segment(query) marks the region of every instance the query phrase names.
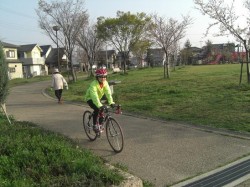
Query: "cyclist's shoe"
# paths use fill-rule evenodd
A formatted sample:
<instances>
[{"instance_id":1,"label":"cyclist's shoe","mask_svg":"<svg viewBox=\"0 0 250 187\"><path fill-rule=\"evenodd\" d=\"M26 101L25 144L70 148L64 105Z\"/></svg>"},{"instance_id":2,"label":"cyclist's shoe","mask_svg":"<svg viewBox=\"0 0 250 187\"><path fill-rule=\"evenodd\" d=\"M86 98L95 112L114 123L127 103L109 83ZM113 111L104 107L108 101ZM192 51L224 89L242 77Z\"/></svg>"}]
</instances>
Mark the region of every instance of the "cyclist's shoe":
<instances>
[{"instance_id":1,"label":"cyclist's shoe","mask_svg":"<svg viewBox=\"0 0 250 187\"><path fill-rule=\"evenodd\" d=\"M104 120L104 117L99 117L99 124L102 124Z\"/></svg>"},{"instance_id":2,"label":"cyclist's shoe","mask_svg":"<svg viewBox=\"0 0 250 187\"><path fill-rule=\"evenodd\" d=\"M95 133L99 133L99 129L98 125L94 125L93 128L93 129Z\"/></svg>"},{"instance_id":3,"label":"cyclist's shoe","mask_svg":"<svg viewBox=\"0 0 250 187\"><path fill-rule=\"evenodd\" d=\"M99 108L100 112L106 111L107 110L107 106L104 105Z\"/></svg>"},{"instance_id":4,"label":"cyclist's shoe","mask_svg":"<svg viewBox=\"0 0 250 187\"><path fill-rule=\"evenodd\" d=\"M104 132L104 128L105 127L101 126L100 131L101 133Z\"/></svg>"}]
</instances>

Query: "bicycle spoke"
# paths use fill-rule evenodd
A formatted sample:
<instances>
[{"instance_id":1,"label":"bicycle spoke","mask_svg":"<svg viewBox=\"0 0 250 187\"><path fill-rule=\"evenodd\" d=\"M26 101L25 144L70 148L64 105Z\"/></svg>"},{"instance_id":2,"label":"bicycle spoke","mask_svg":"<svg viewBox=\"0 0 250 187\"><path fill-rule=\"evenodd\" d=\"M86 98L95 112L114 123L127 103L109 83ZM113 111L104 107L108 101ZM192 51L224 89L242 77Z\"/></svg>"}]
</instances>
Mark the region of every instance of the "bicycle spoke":
<instances>
[{"instance_id":1,"label":"bicycle spoke","mask_svg":"<svg viewBox=\"0 0 250 187\"><path fill-rule=\"evenodd\" d=\"M85 111L83 115L83 126L86 134L91 141L94 141L97 137L97 136L93 129L92 117L92 113L89 111Z\"/></svg>"},{"instance_id":2,"label":"bicycle spoke","mask_svg":"<svg viewBox=\"0 0 250 187\"><path fill-rule=\"evenodd\" d=\"M112 118L110 118L108 122L106 131L107 135L107 139L108 139L110 145L114 151L118 153L122 151L124 142L123 137L123 135L122 130L117 121L116 121Z\"/></svg>"},{"instance_id":3,"label":"bicycle spoke","mask_svg":"<svg viewBox=\"0 0 250 187\"><path fill-rule=\"evenodd\" d=\"M121 146L120 143L120 141L118 135L119 134L114 134L112 135L113 139L113 140L115 147L117 147L118 150L121 149L122 144Z\"/></svg>"}]
</instances>

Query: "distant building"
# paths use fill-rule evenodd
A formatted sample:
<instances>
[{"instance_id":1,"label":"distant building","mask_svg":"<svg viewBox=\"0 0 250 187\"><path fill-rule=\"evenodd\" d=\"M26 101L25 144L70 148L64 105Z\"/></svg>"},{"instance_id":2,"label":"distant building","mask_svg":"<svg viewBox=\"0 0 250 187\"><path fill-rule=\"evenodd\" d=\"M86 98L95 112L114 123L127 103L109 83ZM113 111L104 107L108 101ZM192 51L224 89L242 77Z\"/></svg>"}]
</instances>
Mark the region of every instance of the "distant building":
<instances>
[{"instance_id":1,"label":"distant building","mask_svg":"<svg viewBox=\"0 0 250 187\"><path fill-rule=\"evenodd\" d=\"M163 66L163 63L165 54L162 48L149 48L147 51L147 56L146 58L149 66L153 67L156 66Z\"/></svg>"},{"instance_id":2,"label":"distant building","mask_svg":"<svg viewBox=\"0 0 250 187\"><path fill-rule=\"evenodd\" d=\"M58 49L56 48L52 48L52 46L41 46L41 48L45 50L42 54L45 60L45 64L47 65L50 72L52 71L54 67L57 67L58 69ZM67 69L67 59L65 53L65 49L63 48L59 48L59 59L60 69Z\"/></svg>"},{"instance_id":3,"label":"distant building","mask_svg":"<svg viewBox=\"0 0 250 187\"><path fill-rule=\"evenodd\" d=\"M45 59L41 56L42 50L37 44L29 44L27 45L20 45L18 49L18 54L19 58L23 65L23 69L24 75L26 78L35 76L46 75L48 74L48 69L46 65L45 64Z\"/></svg>"},{"instance_id":4,"label":"distant building","mask_svg":"<svg viewBox=\"0 0 250 187\"><path fill-rule=\"evenodd\" d=\"M17 50L19 46L17 45L12 44L3 42L1 42L3 46L3 50L5 55L6 61L8 64L8 71L9 79L22 78L23 78L23 73L22 62L18 59Z\"/></svg>"},{"instance_id":5,"label":"distant building","mask_svg":"<svg viewBox=\"0 0 250 187\"><path fill-rule=\"evenodd\" d=\"M109 66L106 68L112 68L115 64L114 65L116 58L116 54L115 50L107 50L103 51L98 51L96 57L96 64L98 67L102 66L106 66L104 67Z\"/></svg>"}]
</instances>

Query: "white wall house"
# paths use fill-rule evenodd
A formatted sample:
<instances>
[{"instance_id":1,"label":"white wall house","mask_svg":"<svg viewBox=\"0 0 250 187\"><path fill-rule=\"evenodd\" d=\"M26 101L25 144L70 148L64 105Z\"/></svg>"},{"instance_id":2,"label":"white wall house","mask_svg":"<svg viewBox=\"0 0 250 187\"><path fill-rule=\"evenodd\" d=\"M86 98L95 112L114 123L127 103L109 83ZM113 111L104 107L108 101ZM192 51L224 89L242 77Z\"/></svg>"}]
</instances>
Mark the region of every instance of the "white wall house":
<instances>
[{"instance_id":1,"label":"white wall house","mask_svg":"<svg viewBox=\"0 0 250 187\"><path fill-rule=\"evenodd\" d=\"M22 78L23 78L23 73L22 62L18 59L18 55L17 50L19 46L13 44L2 42L1 42L3 46L3 50L5 55L6 61L8 64L8 71L9 79Z\"/></svg>"},{"instance_id":2,"label":"white wall house","mask_svg":"<svg viewBox=\"0 0 250 187\"><path fill-rule=\"evenodd\" d=\"M42 50L37 44L30 44L28 45L21 45L18 49L19 58L23 65L23 69L24 75L26 78L35 76L46 75L48 74L48 68L45 63L45 58L41 56Z\"/></svg>"}]
</instances>

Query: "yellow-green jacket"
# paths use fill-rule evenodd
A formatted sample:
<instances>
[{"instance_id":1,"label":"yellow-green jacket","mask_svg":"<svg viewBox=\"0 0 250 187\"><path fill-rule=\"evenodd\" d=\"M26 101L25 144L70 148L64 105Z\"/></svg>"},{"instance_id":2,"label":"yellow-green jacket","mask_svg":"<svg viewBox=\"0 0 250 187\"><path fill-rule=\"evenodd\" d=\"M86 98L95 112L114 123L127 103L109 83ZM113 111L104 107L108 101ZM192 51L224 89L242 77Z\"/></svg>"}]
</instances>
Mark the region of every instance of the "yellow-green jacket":
<instances>
[{"instance_id":1,"label":"yellow-green jacket","mask_svg":"<svg viewBox=\"0 0 250 187\"><path fill-rule=\"evenodd\" d=\"M100 100L104 95L105 94L108 101L108 104L114 104L110 88L108 82L106 81L103 82L103 87L101 88L98 81L96 80L94 80L90 85L90 86L87 91L85 97L85 101L92 100L93 102L98 108L102 106L102 102L101 104Z\"/></svg>"}]
</instances>

